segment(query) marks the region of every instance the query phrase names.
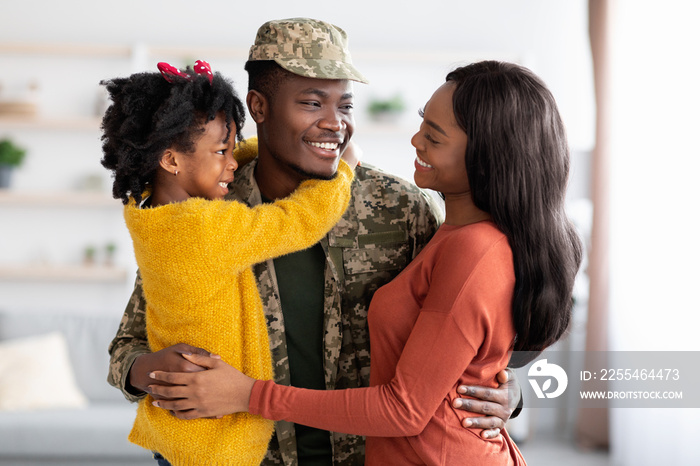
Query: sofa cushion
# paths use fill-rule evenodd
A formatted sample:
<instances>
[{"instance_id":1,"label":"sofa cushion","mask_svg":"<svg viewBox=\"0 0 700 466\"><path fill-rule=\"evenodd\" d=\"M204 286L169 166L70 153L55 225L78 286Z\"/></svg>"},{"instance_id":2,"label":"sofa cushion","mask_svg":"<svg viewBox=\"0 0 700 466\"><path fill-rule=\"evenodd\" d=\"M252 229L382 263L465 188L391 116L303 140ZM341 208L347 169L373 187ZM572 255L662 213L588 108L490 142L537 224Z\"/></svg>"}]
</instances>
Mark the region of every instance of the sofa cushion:
<instances>
[{"instance_id":1,"label":"sofa cushion","mask_svg":"<svg viewBox=\"0 0 700 466\"><path fill-rule=\"evenodd\" d=\"M74 373L68 353L67 341L61 332L55 331L44 335L16 338L0 341L0 410L33 410L57 408L83 408L87 406L88 400L76 384Z\"/></svg>"},{"instance_id":2,"label":"sofa cushion","mask_svg":"<svg viewBox=\"0 0 700 466\"><path fill-rule=\"evenodd\" d=\"M109 364L108 346L117 331L121 316L110 316L79 313L72 314L56 313L36 313L0 312L0 340L46 334L55 331L61 332L66 338L72 365L78 385L90 402L99 401L125 401L120 391L112 387L106 382Z\"/></svg>"},{"instance_id":3,"label":"sofa cushion","mask_svg":"<svg viewBox=\"0 0 700 466\"><path fill-rule=\"evenodd\" d=\"M151 452L128 442L127 437L135 418L136 404L130 405L125 402L115 403L93 403L88 409L58 410L50 410L30 412L8 412L0 413L0 439L2 439L0 450L0 464L4 458L29 456L39 458L84 457L107 458L111 457L151 459Z\"/></svg>"}]
</instances>

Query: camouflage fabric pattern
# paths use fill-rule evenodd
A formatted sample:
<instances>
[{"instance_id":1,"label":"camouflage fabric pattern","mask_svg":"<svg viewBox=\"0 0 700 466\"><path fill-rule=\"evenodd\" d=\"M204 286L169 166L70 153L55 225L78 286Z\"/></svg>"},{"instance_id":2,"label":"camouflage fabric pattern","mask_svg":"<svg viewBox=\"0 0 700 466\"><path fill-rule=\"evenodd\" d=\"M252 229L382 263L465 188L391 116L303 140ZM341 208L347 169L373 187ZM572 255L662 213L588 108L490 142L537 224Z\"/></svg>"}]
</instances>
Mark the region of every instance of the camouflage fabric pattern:
<instances>
[{"instance_id":1,"label":"camouflage fabric pattern","mask_svg":"<svg viewBox=\"0 0 700 466\"><path fill-rule=\"evenodd\" d=\"M364 164L357 168L350 205L340 221L321 242L327 261L325 269L324 350L326 389L356 388L369 385L370 355L367 322L367 311L374 292L395 277L424 247L437 229L441 214L431 197L407 182ZM125 391L126 375L134 359L147 348L144 319L145 303L137 286L127 308L117 335L110 346L111 362L109 383L122 390L127 398L133 401L139 398ZM289 386L290 376L283 317L273 261L269 260L253 267L266 314L276 382ZM279 420L263 465L298 465L294 424ZM335 466L364 465L364 437L339 433L331 433ZM253 176L256 160L239 170L233 183L228 198L242 201L251 206L261 203L261 197Z\"/></svg>"},{"instance_id":2,"label":"camouflage fabric pattern","mask_svg":"<svg viewBox=\"0 0 700 466\"><path fill-rule=\"evenodd\" d=\"M145 393L131 393L126 388L126 381L128 373L135 359L142 354L149 353L150 349L146 335L146 304L141 285L141 277L137 274L134 290L124 312L116 335L110 344L108 350L110 357L110 364L107 381L111 385L121 390L128 401L136 402L145 396Z\"/></svg>"},{"instance_id":3,"label":"camouflage fabric pattern","mask_svg":"<svg viewBox=\"0 0 700 466\"><path fill-rule=\"evenodd\" d=\"M348 47L347 35L344 30L327 22L306 18L293 18L281 20L269 21L259 28L254 42L249 51L248 61L273 60L289 72L305 77L321 79L346 79L364 83L368 83L367 79L354 67Z\"/></svg>"}]
</instances>

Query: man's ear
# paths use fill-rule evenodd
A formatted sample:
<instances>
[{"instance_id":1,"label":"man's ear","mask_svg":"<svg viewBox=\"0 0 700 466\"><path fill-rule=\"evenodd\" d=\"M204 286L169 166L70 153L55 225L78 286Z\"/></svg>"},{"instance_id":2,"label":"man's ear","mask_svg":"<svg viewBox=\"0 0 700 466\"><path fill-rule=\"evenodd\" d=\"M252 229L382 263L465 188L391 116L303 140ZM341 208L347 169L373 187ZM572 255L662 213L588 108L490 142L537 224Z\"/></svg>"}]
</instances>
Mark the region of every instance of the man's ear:
<instances>
[{"instance_id":1,"label":"man's ear","mask_svg":"<svg viewBox=\"0 0 700 466\"><path fill-rule=\"evenodd\" d=\"M178 154L173 150L169 148L164 151L160 159L159 163L162 168L173 175L177 175L180 169L178 161Z\"/></svg>"},{"instance_id":2,"label":"man's ear","mask_svg":"<svg viewBox=\"0 0 700 466\"><path fill-rule=\"evenodd\" d=\"M251 118L258 124L262 123L268 110L269 103L267 97L261 93L255 90L250 90L246 97L246 101Z\"/></svg>"}]
</instances>

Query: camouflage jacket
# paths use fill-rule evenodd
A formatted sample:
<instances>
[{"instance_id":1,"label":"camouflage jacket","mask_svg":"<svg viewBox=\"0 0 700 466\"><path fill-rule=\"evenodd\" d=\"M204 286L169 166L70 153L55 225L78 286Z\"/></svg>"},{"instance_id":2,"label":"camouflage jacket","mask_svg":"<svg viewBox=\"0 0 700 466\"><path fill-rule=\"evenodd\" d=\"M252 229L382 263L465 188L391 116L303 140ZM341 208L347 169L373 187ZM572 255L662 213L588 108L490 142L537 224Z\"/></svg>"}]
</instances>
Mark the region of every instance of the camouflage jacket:
<instances>
[{"instance_id":1,"label":"camouflage jacket","mask_svg":"<svg viewBox=\"0 0 700 466\"><path fill-rule=\"evenodd\" d=\"M321 242L327 259L325 268L324 351L325 382L327 390L369 386L370 357L367 323L367 311L374 292L395 277L422 249L436 230L442 215L432 198L408 182L366 165L356 168L350 205L342 218ZM131 394L125 390L127 374L135 358L148 351L145 322L145 303L137 277L137 284L125 311L118 333L109 348L111 358L108 382L123 392L128 400L137 401L141 396ZM277 383L288 385L290 379L283 318L273 262L269 260L255 266L254 270L266 315ZM264 465L297 465L296 444L293 424L279 420ZM364 465L364 438L352 435L332 433L334 465ZM261 203L261 196L254 178L255 161L239 169L228 198L239 200L251 206Z\"/></svg>"}]
</instances>

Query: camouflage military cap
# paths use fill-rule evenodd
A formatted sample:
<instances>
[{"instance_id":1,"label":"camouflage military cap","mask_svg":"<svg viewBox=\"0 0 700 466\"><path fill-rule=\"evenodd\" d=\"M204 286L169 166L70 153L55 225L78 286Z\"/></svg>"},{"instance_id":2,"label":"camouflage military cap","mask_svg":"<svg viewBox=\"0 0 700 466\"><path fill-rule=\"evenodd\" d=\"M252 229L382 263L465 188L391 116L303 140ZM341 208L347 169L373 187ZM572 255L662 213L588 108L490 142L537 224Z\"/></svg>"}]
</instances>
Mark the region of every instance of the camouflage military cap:
<instances>
[{"instance_id":1,"label":"camouflage military cap","mask_svg":"<svg viewBox=\"0 0 700 466\"><path fill-rule=\"evenodd\" d=\"M291 18L270 21L262 25L258 30L254 44L250 49L248 61L273 60L286 70L301 76L319 79L346 79L364 83L368 83L367 79L353 66L348 47L347 33L335 25L322 21L306 18Z\"/></svg>"}]
</instances>

